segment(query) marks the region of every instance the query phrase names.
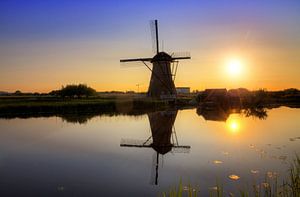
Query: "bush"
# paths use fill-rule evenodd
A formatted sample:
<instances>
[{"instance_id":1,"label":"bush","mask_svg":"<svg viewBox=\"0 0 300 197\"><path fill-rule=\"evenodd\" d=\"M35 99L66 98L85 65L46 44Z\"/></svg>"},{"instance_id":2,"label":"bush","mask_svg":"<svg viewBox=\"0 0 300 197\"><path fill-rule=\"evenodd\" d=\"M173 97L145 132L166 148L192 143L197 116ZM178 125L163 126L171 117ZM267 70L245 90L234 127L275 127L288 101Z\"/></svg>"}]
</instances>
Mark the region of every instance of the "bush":
<instances>
[{"instance_id":1,"label":"bush","mask_svg":"<svg viewBox=\"0 0 300 197\"><path fill-rule=\"evenodd\" d=\"M96 92L93 88L86 86L88 85L82 84L78 84L80 85L68 85L64 87L64 86L59 90L55 90L50 92L49 94L54 95L65 97L78 97L78 98L82 97L86 97L93 96Z\"/></svg>"}]
</instances>

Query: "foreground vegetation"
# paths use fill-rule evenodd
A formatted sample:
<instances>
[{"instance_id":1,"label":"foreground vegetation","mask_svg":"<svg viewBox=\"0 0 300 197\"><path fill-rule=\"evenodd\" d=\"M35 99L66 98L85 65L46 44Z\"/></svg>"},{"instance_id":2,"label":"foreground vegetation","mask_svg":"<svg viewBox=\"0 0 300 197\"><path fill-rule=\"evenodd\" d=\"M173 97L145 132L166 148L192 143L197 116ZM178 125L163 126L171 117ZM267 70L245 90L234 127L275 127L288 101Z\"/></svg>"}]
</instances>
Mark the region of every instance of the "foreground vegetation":
<instances>
[{"instance_id":1,"label":"foreground vegetation","mask_svg":"<svg viewBox=\"0 0 300 197\"><path fill-rule=\"evenodd\" d=\"M253 189L240 189L239 191L225 192L222 184L218 182L215 187L209 189L209 196L214 197L233 196L250 197L248 196L263 197L300 197L300 159L297 155L290 166L289 170L287 171L288 175L286 179L279 183L277 176L273 177L269 177L266 175L264 181L258 184L254 184L249 188ZM201 191L198 187L194 187L190 184L187 186L183 186L182 182L180 179L179 186L170 188L169 191L163 192L159 195L165 197L180 197L184 196L193 197L201 196Z\"/></svg>"}]
</instances>

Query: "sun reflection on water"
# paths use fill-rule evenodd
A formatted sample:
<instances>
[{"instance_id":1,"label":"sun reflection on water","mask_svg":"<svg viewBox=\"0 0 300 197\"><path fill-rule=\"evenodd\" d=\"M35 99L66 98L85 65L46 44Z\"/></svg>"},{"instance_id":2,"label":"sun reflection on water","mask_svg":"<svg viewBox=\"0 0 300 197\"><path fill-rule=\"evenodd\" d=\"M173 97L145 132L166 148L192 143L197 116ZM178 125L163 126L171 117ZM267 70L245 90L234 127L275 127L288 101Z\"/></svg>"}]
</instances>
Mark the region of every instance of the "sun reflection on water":
<instances>
[{"instance_id":1,"label":"sun reflection on water","mask_svg":"<svg viewBox=\"0 0 300 197\"><path fill-rule=\"evenodd\" d=\"M229 132L233 134L241 132L240 131L241 124L238 116L232 115L234 116L230 116L226 122L226 125Z\"/></svg>"}]
</instances>

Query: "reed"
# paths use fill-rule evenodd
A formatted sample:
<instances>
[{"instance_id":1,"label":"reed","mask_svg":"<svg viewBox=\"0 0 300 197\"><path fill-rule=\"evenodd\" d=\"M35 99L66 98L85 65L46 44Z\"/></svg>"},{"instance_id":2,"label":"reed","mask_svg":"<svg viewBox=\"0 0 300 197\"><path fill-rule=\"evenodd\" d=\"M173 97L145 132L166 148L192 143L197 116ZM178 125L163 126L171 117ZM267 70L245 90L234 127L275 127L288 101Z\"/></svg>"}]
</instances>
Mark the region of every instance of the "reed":
<instances>
[{"instance_id":1,"label":"reed","mask_svg":"<svg viewBox=\"0 0 300 197\"><path fill-rule=\"evenodd\" d=\"M271 177L266 173L264 181L257 184L254 182L252 188L239 189L241 190L234 192L238 195L234 195L234 193L226 193L223 188L223 184L216 180L216 187L210 188L208 192L209 196L210 197L236 196L245 197L255 196L256 197L300 197L300 159L297 154L291 163L289 168L287 171L287 178L282 181L283 182L279 184L277 174ZM189 183L187 187L183 187L182 180L180 179L178 187L173 187L167 192L162 192L160 196L167 197L181 197L185 196L192 197L200 196L200 190L190 184Z\"/></svg>"}]
</instances>

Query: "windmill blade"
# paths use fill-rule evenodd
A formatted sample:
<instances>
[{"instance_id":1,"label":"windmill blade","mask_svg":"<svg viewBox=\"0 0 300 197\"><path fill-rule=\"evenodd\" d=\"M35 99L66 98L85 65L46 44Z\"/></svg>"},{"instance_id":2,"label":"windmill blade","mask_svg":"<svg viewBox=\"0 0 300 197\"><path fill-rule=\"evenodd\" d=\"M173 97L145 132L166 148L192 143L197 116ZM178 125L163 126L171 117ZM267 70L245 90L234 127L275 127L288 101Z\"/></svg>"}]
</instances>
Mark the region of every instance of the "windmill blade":
<instances>
[{"instance_id":1,"label":"windmill blade","mask_svg":"<svg viewBox=\"0 0 300 197\"><path fill-rule=\"evenodd\" d=\"M147 140L130 139L121 139L120 146L123 147L134 147L143 148L147 148L151 147L152 142L153 141L148 138Z\"/></svg>"},{"instance_id":2,"label":"windmill blade","mask_svg":"<svg viewBox=\"0 0 300 197\"><path fill-rule=\"evenodd\" d=\"M120 61L120 65L122 68L131 67L140 67L145 65L141 62L149 61L147 62L151 62L152 58L137 58L133 59L121 59Z\"/></svg>"},{"instance_id":3,"label":"windmill blade","mask_svg":"<svg viewBox=\"0 0 300 197\"><path fill-rule=\"evenodd\" d=\"M150 183L152 185L158 185L158 172L159 168L158 170L159 166L159 154L158 152L154 152L153 156L152 157L152 164L151 168Z\"/></svg>"},{"instance_id":4,"label":"windmill blade","mask_svg":"<svg viewBox=\"0 0 300 197\"><path fill-rule=\"evenodd\" d=\"M190 52L174 52L172 53L171 54L172 60L185 59L191 59L191 57Z\"/></svg>"},{"instance_id":5,"label":"windmill blade","mask_svg":"<svg viewBox=\"0 0 300 197\"><path fill-rule=\"evenodd\" d=\"M173 147L171 152L174 153L189 153L190 151L190 146L175 146Z\"/></svg>"},{"instance_id":6,"label":"windmill blade","mask_svg":"<svg viewBox=\"0 0 300 197\"><path fill-rule=\"evenodd\" d=\"M152 51L155 55L157 51L155 50L157 50L156 41L156 34L155 25L155 21L153 20L151 20L149 24L150 25L151 41L152 47Z\"/></svg>"},{"instance_id":7,"label":"windmill blade","mask_svg":"<svg viewBox=\"0 0 300 197\"><path fill-rule=\"evenodd\" d=\"M150 27L152 42L152 49L154 53L159 53L159 46L158 31L158 21L156 20L151 20L150 23Z\"/></svg>"},{"instance_id":8,"label":"windmill blade","mask_svg":"<svg viewBox=\"0 0 300 197\"><path fill-rule=\"evenodd\" d=\"M133 61L131 62L120 62L120 67L123 68L140 67L142 67L145 65L141 62L137 62Z\"/></svg>"},{"instance_id":9,"label":"windmill blade","mask_svg":"<svg viewBox=\"0 0 300 197\"><path fill-rule=\"evenodd\" d=\"M171 64L171 72L173 79L174 82L176 77L176 76L179 63L179 61L175 60L176 61L172 61Z\"/></svg>"},{"instance_id":10,"label":"windmill blade","mask_svg":"<svg viewBox=\"0 0 300 197\"><path fill-rule=\"evenodd\" d=\"M144 61L152 61L152 58L134 58L132 59L121 59L120 62L129 62Z\"/></svg>"}]
</instances>

